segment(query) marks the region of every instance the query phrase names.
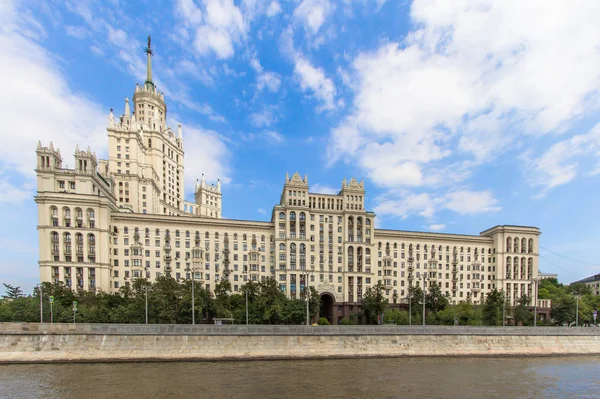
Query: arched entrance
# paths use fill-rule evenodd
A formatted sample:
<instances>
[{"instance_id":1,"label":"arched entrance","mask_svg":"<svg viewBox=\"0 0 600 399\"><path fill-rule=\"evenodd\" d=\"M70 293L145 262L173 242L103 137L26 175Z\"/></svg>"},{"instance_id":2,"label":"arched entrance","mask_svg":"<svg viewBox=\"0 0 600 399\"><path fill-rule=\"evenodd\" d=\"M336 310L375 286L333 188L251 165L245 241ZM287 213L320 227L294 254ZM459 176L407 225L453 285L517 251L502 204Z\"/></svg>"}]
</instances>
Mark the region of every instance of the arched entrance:
<instances>
[{"instance_id":1,"label":"arched entrance","mask_svg":"<svg viewBox=\"0 0 600 399\"><path fill-rule=\"evenodd\" d=\"M330 324L334 324L333 313L333 307L335 300L332 294L328 293L322 293L320 296L320 317L324 317L328 320Z\"/></svg>"}]
</instances>

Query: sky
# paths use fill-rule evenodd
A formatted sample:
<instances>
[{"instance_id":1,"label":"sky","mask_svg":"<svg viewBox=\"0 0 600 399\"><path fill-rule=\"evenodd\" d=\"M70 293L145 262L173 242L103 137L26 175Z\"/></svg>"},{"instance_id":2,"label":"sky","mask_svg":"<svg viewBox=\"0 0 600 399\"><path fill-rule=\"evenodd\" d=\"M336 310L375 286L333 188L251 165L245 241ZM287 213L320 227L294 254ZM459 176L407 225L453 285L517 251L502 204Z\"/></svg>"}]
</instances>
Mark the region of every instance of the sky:
<instances>
[{"instance_id":1,"label":"sky","mask_svg":"<svg viewBox=\"0 0 600 399\"><path fill-rule=\"evenodd\" d=\"M122 115L126 96L131 99L136 82L144 82L146 71L145 47L148 34L152 35L154 81L167 100L169 125L182 124L185 150L185 196L192 201L195 181L204 173L208 182L222 181L224 217L267 221L280 196L286 172L308 175L312 192L333 193L341 188L342 179L354 177L366 183L366 208L375 212L378 228L472 234L503 223L540 227L540 269L568 283L600 272L599 232L600 156L600 1L384 0L186 0L160 1L90 0L30 1L4 0L0 2L0 115L4 133L0 154L0 282L21 286L27 293L39 281L38 264L35 152L38 139L45 145L51 141L63 151L63 165L72 166L74 146L91 147L101 158L106 156L108 142L106 128L110 108Z\"/></svg>"}]
</instances>

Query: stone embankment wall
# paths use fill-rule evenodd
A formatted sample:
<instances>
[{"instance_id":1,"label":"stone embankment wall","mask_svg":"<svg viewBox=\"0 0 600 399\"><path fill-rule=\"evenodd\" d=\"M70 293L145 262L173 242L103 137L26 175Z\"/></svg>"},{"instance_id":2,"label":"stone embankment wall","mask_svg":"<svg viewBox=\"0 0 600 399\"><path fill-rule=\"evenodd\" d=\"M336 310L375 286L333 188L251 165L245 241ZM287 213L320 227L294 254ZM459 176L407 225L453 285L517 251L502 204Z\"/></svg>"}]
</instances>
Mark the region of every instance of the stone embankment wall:
<instances>
[{"instance_id":1,"label":"stone embankment wall","mask_svg":"<svg viewBox=\"0 0 600 399\"><path fill-rule=\"evenodd\" d=\"M321 327L285 326L143 325L0 323L0 363L43 362L151 361L251 359L282 359L415 356L534 356L600 354L600 328L509 327L381 326L325 326Z\"/></svg>"}]
</instances>

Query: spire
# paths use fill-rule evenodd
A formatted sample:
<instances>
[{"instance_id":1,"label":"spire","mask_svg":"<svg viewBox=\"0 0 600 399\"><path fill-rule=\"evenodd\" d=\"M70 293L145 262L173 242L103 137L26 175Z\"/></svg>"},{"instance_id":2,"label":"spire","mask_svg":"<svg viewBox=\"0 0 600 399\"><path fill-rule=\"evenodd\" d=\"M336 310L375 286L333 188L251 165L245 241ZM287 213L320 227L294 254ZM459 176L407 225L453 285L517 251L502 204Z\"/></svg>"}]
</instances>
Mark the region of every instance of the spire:
<instances>
[{"instance_id":1,"label":"spire","mask_svg":"<svg viewBox=\"0 0 600 399\"><path fill-rule=\"evenodd\" d=\"M286 170L286 181L287 183L290 179L289 178L289 174Z\"/></svg>"},{"instance_id":2,"label":"spire","mask_svg":"<svg viewBox=\"0 0 600 399\"><path fill-rule=\"evenodd\" d=\"M148 39L147 46L144 51L146 52L147 56L147 75L145 83L147 89L148 88L154 88L154 85L152 79L152 71L151 58L153 54L154 54L152 49L151 48L151 37L149 34Z\"/></svg>"},{"instance_id":3,"label":"spire","mask_svg":"<svg viewBox=\"0 0 600 399\"><path fill-rule=\"evenodd\" d=\"M220 179L218 179L217 184L217 191L220 192L221 192L221 186Z\"/></svg>"},{"instance_id":4,"label":"spire","mask_svg":"<svg viewBox=\"0 0 600 399\"><path fill-rule=\"evenodd\" d=\"M202 173L201 180L201 186L204 187L205 185L205 180L204 173Z\"/></svg>"},{"instance_id":5,"label":"spire","mask_svg":"<svg viewBox=\"0 0 600 399\"><path fill-rule=\"evenodd\" d=\"M181 141L182 139L182 127L181 123L178 123L178 137Z\"/></svg>"},{"instance_id":6,"label":"spire","mask_svg":"<svg viewBox=\"0 0 600 399\"><path fill-rule=\"evenodd\" d=\"M113 110L111 107L108 119L108 123L109 127L115 126L114 125L114 117Z\"/></svg>"},{"instance_id":7,"label":"spire","mask_svg":"<svg viewBox=\"0 0 600 399\"><path fill-rule=\"evenodd\" d=\"M127 118L129 118L131 114L130 109L129 99L127 97L125 100L125 107L124 116Z\"/></svg>"},{"instance_id":8,"label":"spire","mask_svg":"<svg viewBox=\"0 0 600 399\"><path fill-rule=\"evenodd\" d=\"M197 178L195 188L195 193L198 193L199 189L199 182Z\"/></svg>"}]
</instances>

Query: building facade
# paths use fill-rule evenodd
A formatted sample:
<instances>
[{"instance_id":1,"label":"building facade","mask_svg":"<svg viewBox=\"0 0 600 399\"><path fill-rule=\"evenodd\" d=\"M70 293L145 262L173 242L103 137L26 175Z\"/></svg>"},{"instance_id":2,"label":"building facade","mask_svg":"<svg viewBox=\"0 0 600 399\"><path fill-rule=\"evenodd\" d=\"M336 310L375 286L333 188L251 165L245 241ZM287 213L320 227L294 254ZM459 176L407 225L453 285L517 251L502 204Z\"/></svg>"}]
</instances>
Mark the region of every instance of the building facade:
<instances>
[{"instance_id":1,"label":"building facade","mask_svg":"<svg viewBox=\"0 0 600 399\"><path fill-rule=\"evenodd\" d=\"M582 283L589 287L590 287L591 291L593 295L600 295L600 274L596 274L596 275L591 276L573 283L572 284L578 283Z\"/></svg>"},{"instance_id":2,"label":"building facade","mask_svg":"<svg viewBox=\"0 0 600 399\"><path fill-rule=\"evenodd\" d=\"M177 279L194 278L211 290L221 280L228 278L235 292L247 281L277 280L282 291L290 298L298 298L306 285L314 286L324 300L326 316L334 322L360 310L360 300L367 289L381 280L390 303L403 303L411 285L428 286L437 283L453 304L464 301L480 304L492 289L504 290L512 303L523 295L532 295L532 280L538 278L539 228L523 226L496 226L477 235L467 235L375 229L376 214L365 209L365 186L354 178L344 181L337 195L310 193L308 176L286 175L279 203L273 207L270 222L222 219L222 186L207 184L203 175L196 184L193 203L184 199L184 142L181 124L175 131L166 125L167 105L152 81L150 40L148 46L148 75L143 85L136 85L132 104L125 98L124 114L116 119L111 109L108 119L108 159L99 161L89 147L85 152L75 148L75 169L63 169L61 152L51 144L37 147L37 190L40 277L42 281L63 282L74 290L99 290L114 292L138 278L154 279L161 275L169 275Z\"/></svg>"}]
</instances>

